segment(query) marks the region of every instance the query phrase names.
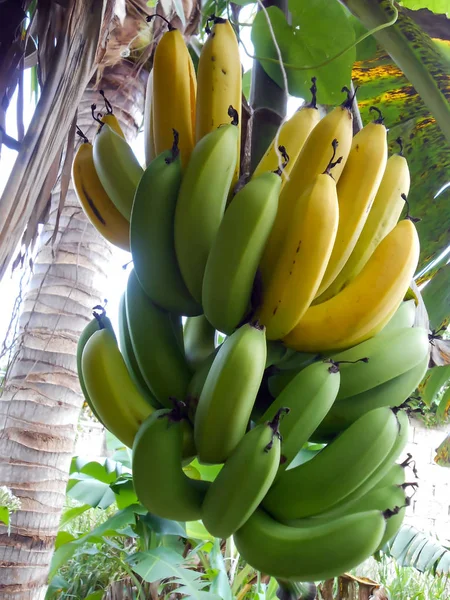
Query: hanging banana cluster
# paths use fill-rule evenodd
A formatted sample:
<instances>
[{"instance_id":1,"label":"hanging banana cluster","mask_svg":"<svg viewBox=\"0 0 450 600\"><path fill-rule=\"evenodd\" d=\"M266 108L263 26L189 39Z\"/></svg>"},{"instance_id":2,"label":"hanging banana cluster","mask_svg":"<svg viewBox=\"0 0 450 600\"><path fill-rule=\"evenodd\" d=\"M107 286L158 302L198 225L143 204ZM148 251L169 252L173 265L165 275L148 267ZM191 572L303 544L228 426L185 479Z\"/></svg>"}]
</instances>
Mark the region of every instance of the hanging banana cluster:
<instances>
[{"instance_id":1,"label":"hanging banana cluster","mask_svg":"<svg viewBox=\"0 0 450 600\"><path fill-rule=\"evenodd\" d=\"M428 331L415 326L415 302L403 300L418 262L419 241L412 219L399 220L410 185L408 165L401 151L387 159L386 129L380 116L352 136L351 94L321 120L314 99L287 121L248 182L233 196L239 173L240 146L241 70L237 40L229 21L213 17L196 73L180 32L171 27L158 44L147 91L145 115L146 170L138 164L109 107L92 146L85 140L74 159L73 176L79 199L91 221L110 242L131 251L134 266L120 304L118 341L101 306L82 334L78 349L78 371L83 392L97 418L133 452L133 479L137 497L151 513L180 521L201 519L211 534L224 538L233 535L241 556L257 569L283 579L310 581L332 577L352 568L379 549L399 529L408 500L403 465L395 464L408 441L408 418L403 405L427 370L429 348ZM183 469L195 456L201 463L223 465L215 481L193 480ZM320 453L307 452L309 441L325 444Z\"/></svg>"}]
</instances>

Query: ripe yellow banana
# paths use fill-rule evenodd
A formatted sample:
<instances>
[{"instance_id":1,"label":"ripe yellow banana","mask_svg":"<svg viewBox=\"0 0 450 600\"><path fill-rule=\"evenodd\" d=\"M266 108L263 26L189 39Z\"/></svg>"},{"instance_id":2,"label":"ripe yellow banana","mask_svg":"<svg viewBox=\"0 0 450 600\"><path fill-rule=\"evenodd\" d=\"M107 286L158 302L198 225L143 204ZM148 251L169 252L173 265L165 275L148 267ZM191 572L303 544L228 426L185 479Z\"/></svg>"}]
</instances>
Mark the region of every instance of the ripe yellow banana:
<instances>
[{"instance_id":1,"label":"ripe yellow banana","mask_svg":"<svg viewBox=\"0 0 450 600\"><path fill-rule=\"evenodd\" d=\"M280 247L277 260L271 273L263 273L263 303L256 317L266 328L266 336L268 340L282 339L292 330L309 307L318 289L332 251L338 227L338 201L336 191L336 183L328 170L324 173L316 176L312 184L308 186L292 208L289 225L286 229L284 239Z\"/></svg>"},{"instance_id":2,"label":"ripe yellow banana","mask_svg":"<svg viewBox=\"0 0 450 600\"><path fill-rule=\"evenodd\" d=\"M280 145L286 148L289 160L282 171L282 188L288 180L290 173L309 135L320 119L320 115L316 105L315 92L315 77L311 90L313 95L312 102L302 107L288 120L282 125L278 137L275 137L253 173L253 178L264 172L270 171L274 171L279 168L281 156L277 149Z\"/></svg>"},{"instance_id":3,"label":"ripe yellow banana","mask_svg":"<svg viewBox=\"0 0 450 600\"><path fill-rule=\"evenodd\" d=\"M103 98L105 103L106 112L107 113L100 118L100 122L107 124L114 131L124 139L125 139L124 133L117 118L113 113L112 106L104 94L103 90L100 90L100 93Z\"/></svg>"},{"instance_id":4,"label":"ripe yellow banana","mask_svg":"<svg viewBox=\"0 0 450 600\"><path fill-rule=\"evenodd\" d=\"M153 96L153 69L149 74L147 82L144 109L144 123L143 127L144 131L144 143L145 161L147 167L156 156L153 121L154 121L153 112L153 107L154 103Z\"/></svg>"},{"instance_id":5,"label":"ripe yellow banana","mask_svg":"<svg viewBox=\"0 0 450 600\"><path fill-rule=\"evenodd\" d=\"M315 177L325 171L330 161L330 150L334 139L338 140L338 156L342 156L342 161L333 168L333 178L338 181L346 162L352 142L352 114L350 110L353 99L349 95L348 99L340 106L335 108L322 119L313 129L307 139L291 171L289 180L284 187L279 200L279 205L276 220L267 244L260 267L263 279L269 277L278 258L291 219L292 209L307 186L313 182Z\"/></svg>"},{"instance_id":6,"label":"ripe yellow banana","mask_svg":"<svg viewBox=\"0 0 450 600\"><path fill-rule=\"evenodd\" d=\"M194 138L196 89L196 81L194 67L181 32L169 25L169 30L162 37L157 46L154 57L153 70L153 121L154 143L156 156L162 152L170 149L173 142L173 128L179 133L179 146L182 165L186 166L189 160L195 142Z\"/></svg>"},{"instance_id":7,"label":"ripe yellow banana","mask_svg":"<svg viewBox=\"0 0 450 600\"><path fill-rule=\"evenodd\" d=\"M296 326L284 339L286 346L303 351L321 351L343 349L359 343L371 337L381 330L399 306L407 290L417 265L419 256L419 240L414 224L409 220L403 220L385 237L357 277L341 292L326 302L310 307Z\"/></svg>"},{"instance_id":8,"label":"ripe yellow banana","mask_svg":"<svg viewBox=\"0 0 450 600\"><path fill-rule=\"evenodd\" d=\"M377 120L367 125L355 135L347 162L337 186L337 190L339 205L339 225L333 250L317 294L319 296L325 291L338 275L351 253L365 224L369 212L379 187L386 167L387 155L387 131L381 121Z\"/></svg>"},{"instance_id":9,"label":"ripe yellow banana","mask_svg":"<svg viewBox=\"0 0 450 600\"><path fill-rule=\"evenodd\" d=\"M222 125L229 122L229 107L231 106L239 113L239 133L237 141L237 154L238 158L231 185L232 188L239 177L240 163L240 149L241 139L240 130L242 95L242 80L240 56L237 38L229 21L218 17L212 17L213 25L212 30L207 30L209 35L202 49L199 61L197 73L198 89L196 107L196 143L207 134Z\"/></svg>"},{"instance_id":10,"label":"ripe yellow banana","mask_svg":"<svg viewBox=\"0 0 450 600\"><path fill-rule=\"evenodd\" d=\"M388 159L382 180L366 222L350 256L341 271L331 285L317 299L317 303L327 300L341 291L362 269L380 242L393 228L396 224L404 207L404 201L401 194L408 195L410 184L410 174L406 159L400 154L395 154Z\"/></svg>"},{"instance_id":11,"label":"ripe yellow banana","mask_svg":"<svg viewBox=\"0 0 450 600\"><path fill-rule=\"evenodd\" d=\"M129 223L116 207L111 200L101 184L94 165L92 145L85 138L85 143L80 145L75 156L72 167L72 178L77 196L84 211L91 222L101 235L111 243L122 249L129 251Z\"/></svg>"}]
</instances>

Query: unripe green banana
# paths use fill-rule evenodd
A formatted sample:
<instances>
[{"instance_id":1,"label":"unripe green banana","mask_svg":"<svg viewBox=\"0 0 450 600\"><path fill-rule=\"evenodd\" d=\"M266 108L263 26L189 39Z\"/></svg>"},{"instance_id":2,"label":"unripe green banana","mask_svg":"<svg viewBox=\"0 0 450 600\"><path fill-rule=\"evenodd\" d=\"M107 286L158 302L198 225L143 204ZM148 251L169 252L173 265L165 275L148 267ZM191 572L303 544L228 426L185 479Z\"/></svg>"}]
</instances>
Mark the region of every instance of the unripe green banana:
<instances>
[{"instance_id":1,"label":"unripe green banana","mask_svg":"<svg viewBox=\"0 0 450 600\"><path fill-rule=\"evenodd\" d=\"M342 363L340 367L341 375L341 385L338 395L338 400L359 394L384 383L411 369L419 363L423 361L428 354L429 350L428 332L423 328L405 328L396 330L372 338L338 354L333 354L331 358L337 362ZM346 364L341 361L360 361ZM360 362L364 358L368 358L368 362Z\"/></svg>"},{"instance_id":2,"label":"unripe green banana","mask_svg":"<svg viewBox=\"0 0 450 600\"><path fill-rule=\"evenodd\" d=\"M254 568L264 573L281 579L300 581L314 581L332 578L353 568L372 555L378 546L384 534L386 526L385 519L382 512L377 510L349 515L332 521L324 525L312 525L308 527L292 527L279 523L259 508L234 535L236 546L242 558Z\"/></svg>"},{"instance_id":3,"label":"unripe green banana","mask_svg":"<svg viewBox=\"0 0 450 600\"><path fill-rule=\"evenodd\" d=\"M211 366L201 393L195 416L195 439L199 460L206 463L223 463L233 451L245 433L253 406L264 372L266 357L266 342L264 329L255 324L247 323L239 328L223 342Z\"/></svg>"},{"instance_id":4,"label":"unripe green banana","mask_svg":"<svg viewBox=\"0 0 450 600\"><path fill-rule=\"evenodd\" d=\"M206 494L202 510L202 520L205 526L212 535L222 538L228 538L245 523L261 502L271 485L276 475L280 460L280 435L278 431L280 418L285 410L281 409L272 420L259 425L247 433L243 437L227 460L224 466Z\"/></svg>"},{"instance_id":5,"label":"unripe green banana","mask_svg":"<svg viewBox=\"0 0 450 600\"><path fill-rule=\"evenodd\" d=\"M315 515L333 507L362 485L385 459L391 449L399 433L399 425L395 415L389 408L380 408L365 414L309 461L282 473L266 496L262 503L264 508L279 520L296 519Z\"/></svg>"},{"instance_id":6,"label":"unripe green banana","mask_svg":"<svg viewBox=\"0 0 450 600\"><path fill-rule=\"evenodd\" d=\"M204 274L202 292L202 302L206 316L218 331L230 334L243 320L251 308L251 297L255 278L262 254L275 219L278 205L278 198L281 187L281 177L275 173L270 172L262 174L248 182L233 198L221 222L209 254Z\"/></svg>"},{"instance_id":7,"label":"unripe green banana","mask_svg":"<svg viewBox=\"0 0 450 600\"><path fill-rule=\"evenodd\" d=\"M286 407L290 409L290 415L280 423L280 433L282 437L280 473L286 469L331 408L338 392L340 381L339 367L329 361L320 361L309 366L295 376L274 401L259 420L260 423L272 420L281 407Z\"/></svg>"},{"instance_id":8,"label":"unripe green banana","mask_svg":"<svg viewBox=\"0 0 450 600\"><path fill-rule=\"evenodd\" d=\"M187 361L189 365L193 370L197 370L208 356L215 350L215 329L207 319L205 315L198 315L200 316L189 317L185 320L183 333L184 341L184 347Z\"/></svg>"},{"instance_id":9,"label":"unripe green banana","mask_svg":"<svg viewBox=\"0 0 450 600\"><path fill-rule=\"evenodd\" d=\"M104 124L96 136L93 145L93 157L95 168L103 188L121 214L129 221L131 213L135 192L143 172L142 168L127 141L111 129L109 125Z\"/></svg>"},{"instance_id":10,"label":"unripe green banana","mask_svg":"<svg viewBox=\"0 0 450 600\"><path fill-rule=\"evenodd\" d=\"M414 391L422 380L428 368L428 355L424 359L411 369L384 383L359 394L336 401L314 434L314 439L329 439L345 429L363 415L371 410L385 406L393 408L402 405Z\"/></svg>"},{"instance_id":11,"label":"unripe green banana","mask_svg":"<svg viewBox=\"0 0 450 600\"><path fill-rule=\"evenodd\" d=\"M129 332L126 311L125 294L122 294L119 303L118 319L119 341L119 347L131 378L139 391L149 404L155 408L162 408L156 399L147 385L139 368L134 352Z\"/></svg>"},{"instance_id":12,"label":"unripe green banana","mask_svg":"<svg viewBox=\"0 0 450 600\"><path fill-rule=\"evenodd\" d=\"M415 299L411 299L402 302L397 310L385 326L377 335L380 336L395 330L404 328L413 327L415 319L416 310Z\"/></svg>"},{"instance_id":13,"label":"unripe green banana","mask_svg":"<svg viewBox=\"0 0 450 600\"><path fill-rule=\"evenodd\" d=\"M377 488L386 487L392 485L401 485L405 483L406 479L406 475L405 470L406 464L402 463L394 463L386 474L381 478L377 484Z\"/></svg>"},{"instance_id":14,"label":"unripe green banana","mask_svg":"<svg viewBox=\"0 0 450 600\"><path fill-rule=\"evenodd\" d=\"M194 423L195 415L202 390L212 364L220 348L216 348L208 357L206 357L202 363L194 373L188 385L186 398L186 402L188 409L188 418Z\"/></svg>"},{"instance_id":15,"label":"unripe green banana","mask_svg":"<svg viewBox=\"0 0 450 600\"><path fill-rule=\"evenodd\" d=\"M139 393L130 376L113 334L107 329L101 329L93 334L86 343L82 355L81 369L87 391L94 407L105 427L127 446L132 447L134 438L141 424L154 410Z\"/></svg>"},{"instance_id":16,"label":"unripe green banana","mask_svg":"<svg viewBox=\"0 0 450 600\"><path fill-rule=\"evenodd\" d=\"M324 356L320 354L316 353L310 353L298 352L292 349L288 348L285 357L276 364L277 370L298 371Z\"/></svg>"},{"instance_id":17,"label":"unripe green banana","mask_svg":"<svg viewBox=\"0 0 450 600\"><path fill-rule=\"evenodd\" d=\"M159 402L164 406L169 407L173 404L171 398L184 399L189 381L192 375L174 331L171 314L159 308L148 298L140 285L135 272L131 270L126 289L126 307L129 330L133 348L139 368L147 384Z\"/></svg>"},{"instance_id":18,"label":"unripe green banana","mask_svg":"<svg viewBox=\"0 0 450 600\"><path fill-rule=\"evenodd\" d=\"M101 310L100 315L95 316L84 328L80 335L77 346L77 372L80 385L84 398L90 409L99 422L102 423L101 419L97 413L86 388L82 371L82 354L85 346L90 337L97 331L100 329L99 318L100 317L103 327L109 330L114 337L115 337L114 329L110 320L106 315L104 308L100 306L96 306L93 310Z\"/></svg>"},{"instance_id":19,"label":"unripe green banana","mask_svg":"<svg viewBox=\"0 0 450 600\"><path fill-rule=\"evenodd\" d=\"M184 173L182 182L176 205L174 234L176 255L185 284L196 301L201 304L203 276L209 253L223 216L232 178L237 161L237 142L239 134L238 127L230 124L222 126L207 134L196 144Z\"/></svg>"},{"instance_id":20,"label":"unripe green banana","mask_svg":"<svg viewBox=\"0 0 450 600\"><path fill-rule=\"evenodd\" d=\"M278 364L287 355L288 349L279 341L271 341L267 340L266 344L267 344L266 369L271 366Z\"/></svg>"},{"instance_id":21,"label":"unripe green banana","mask_svg":"<svg viewBox=\"0 0 450 600\"><path fill-rule=\"evenodd\" d=\"M275 371L269 378L268 381L269 390L273 397L278 397L284 389L296 376L296 375L309 366L313 364L322 358L320 355L308 355L310 358L304 358L303 364L300 364L300 358L296 357L297 366L293 369L279 369L278 365Z\"/></svg>"},{"instance_id":22,"label":"unripe green banana","mask_svg":"<svg viewBox=\"0 0 450 600\"><path fill-rule=\"evenodd\" d=\"M130 222L130 244L135 272L143 289L155 304L171 312L182 315L200 315L203 309L191 296L183 280L177 261L174 244L174 221L177 198L182 179L181 166L176 136L172 150L165 151L152 161L145 171L136 190Z\"/></svg>"},{"instance_id":23,"label":"unripe green banana","mask_svg":"<svg viewBox=\"0 0 450 600\"><path fill-rule=\"evenodd\" d=\"M191 479L183 472L182 465L183 433L183 418L178 407L172 410L162 409L157 411L143 423L136 437L133 449L132 467L134 488L139 501L152 513L160 517L180 521L196 520L201 518L201 506L208 486L207 482Z\"/></svg>"},{"instance_id":24,"label":"unripe green banana","mask_svg":"<svg viewBox=\"0 0 450 600\"><path fill-rule=\"evenodd\" d=\"M333 508L337 510L344 504L349 504L361 497L376 486L386 475L390 470L395 462L403 451L408 441L410 427L408 415L405 411L401 410L396 413L397 420L399 427L399 431L391 449L376 469L349 495L335 504ZM381 408L376 411L390 410ZM375 413L375 411L370 411L369 415ZM340 437L346 433L344 432Z\"/></svg>"},{"instance_id":25,"label":"unripe green banana","mask_svg":"<svg viewBox=\"0 0 450 600\"><path fill-rule=\"evenodd\" d=\"M393 537L400 527L405 515L405 508L409 501L405 491L405 486L399 485L392 485L385 487L378 486L373 489L353 503L343 505L338 509L329 513L324 513L310 519L305 519L289 521L287 525L294 527L311 527L312 522L316 525L324 525L345 516L369 511L378 510L386 514L387 518L385 532L378 546L377 550Z\"/></svg>"},{"instance_id":26,"label":"unripe green banana","mask_svg":"<svg viewBox=\"0 0 450 600\"><path fill-rule=\"evenodd\" d=\"M382 487L378 484L376 488L372 489L368 493L352 504L345 508L343 505L341 515L352 514L369 510L375 510L388 511L390 514L387 520L385 532L376 551L380 550L397 532L400 528L405 516L406 507L409 503L409 499L405 491L405 486L401 485L393 485Z\"/></svg>"}]
</instances>

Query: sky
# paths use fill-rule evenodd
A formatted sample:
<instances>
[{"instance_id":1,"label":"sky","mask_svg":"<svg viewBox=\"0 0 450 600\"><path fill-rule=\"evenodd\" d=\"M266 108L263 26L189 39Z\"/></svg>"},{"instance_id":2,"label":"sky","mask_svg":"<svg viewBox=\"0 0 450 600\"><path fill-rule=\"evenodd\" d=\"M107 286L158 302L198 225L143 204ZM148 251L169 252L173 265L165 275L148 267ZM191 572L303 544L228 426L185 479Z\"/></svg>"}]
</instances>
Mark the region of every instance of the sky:
<instances>
[{"instance_id":1,"label":"sky","mask_svg":"<svg viewBox=\"0 0 450 600\"><path fill-rule=\"evenodd\" d=\"M113 254L107 284L104 290L103 297L108 300L107 309L108 315L116 327L118 308L121 294L125 288L130 266L126 270L121 267L131 259L129 253L113 247ZM5 335L11 317L13 306L19 290L19 284L23 271L17 269L14 273L8 272L0 283L0 296L2 300L2 309L0 313L0 347ZM0 196L3 191L15 160L17 153L2 145L0 161ZM35 105L30 84L30 70L25 72L24 83L24 124L26 130L32 117ZM16 95L13 96L7 113L6 126L7 133L17 139L16 114ZM131 145L140 162L144 165L144 146L143 135L141 132ZM250 27L242 27L241 36L248 52L253 53L253 48L250 38ZM296 98L289 98L288 107L288 115L292 114L303 101ZM252 62L241 46L241 60L245 71L251 68ZM246 6L241 13L240 20L244 21L249 17L252 7Z\"/></svg>"}]
</instances>

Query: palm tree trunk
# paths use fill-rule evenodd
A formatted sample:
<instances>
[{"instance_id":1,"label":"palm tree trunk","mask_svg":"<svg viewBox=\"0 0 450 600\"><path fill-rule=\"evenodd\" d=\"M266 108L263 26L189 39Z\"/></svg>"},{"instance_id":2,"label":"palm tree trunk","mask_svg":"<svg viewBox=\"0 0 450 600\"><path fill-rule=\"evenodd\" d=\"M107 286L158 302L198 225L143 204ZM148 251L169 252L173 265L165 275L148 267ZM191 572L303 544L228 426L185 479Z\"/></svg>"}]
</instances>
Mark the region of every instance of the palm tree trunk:
<instances>
[{"instance_id":1,"label":"palm tree trunk","mask_svg":"<svg viewBox=\"0 0 450 600\"><path fill-rule=\"evenodd\" d=\"M14 364L9 371L0 401L0 485L7 485L21 501L21 509L11 517L11 534L0 525L0 599L5 600L41 600L45 595L49 566L63 506L70 462L73 451L77 422L82 400L76 369L76 349L78 337L91 316L92 307L103 300L102 290L106 280L112 249L86 219L71 187L68 193L58 221L59 203L58 184L52 193L49 219L42 231L29 287L24 297ZM134 137L142 120L146 73L142 71L138 78L131 77L132 64L123 61L114 67L105 69L99 86L118 109L116 113L128 138ZM98 91L89 88L84 95L79 110L78 123L91 140L95 130L90 114L90 104L95 101L100 105ZM51 243L56 222L58 226L57 238Z\"/></svg>"}]
</instances>

